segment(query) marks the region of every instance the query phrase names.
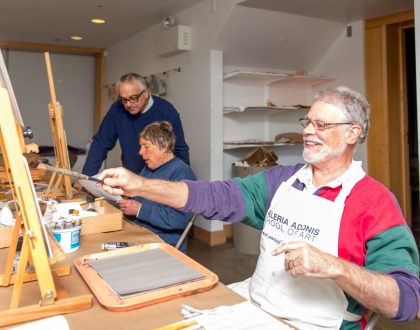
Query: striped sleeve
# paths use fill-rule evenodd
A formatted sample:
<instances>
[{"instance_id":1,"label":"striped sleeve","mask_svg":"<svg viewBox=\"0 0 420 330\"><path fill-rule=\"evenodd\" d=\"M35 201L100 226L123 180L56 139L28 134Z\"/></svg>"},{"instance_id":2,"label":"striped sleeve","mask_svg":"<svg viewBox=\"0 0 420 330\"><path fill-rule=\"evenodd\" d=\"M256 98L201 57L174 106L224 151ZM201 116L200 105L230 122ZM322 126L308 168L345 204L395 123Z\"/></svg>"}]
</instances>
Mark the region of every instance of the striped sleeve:
<instances>
[{"instance_id":1,"label":"striped sleeve","mask_svg":"<svg viewBox=\"0 0 420 330\"><path fill-rule=\"evenodd\" d=\"M245 204L245 216L243 223L251 226L257 229L262 230L264 223L265 216L266 212L266 207L268 195L268 191L266 181L266 177L264 172L260 172L255 175L244 178L235 178L235 181L238 185Z\"/></svg>"}]
</instances>

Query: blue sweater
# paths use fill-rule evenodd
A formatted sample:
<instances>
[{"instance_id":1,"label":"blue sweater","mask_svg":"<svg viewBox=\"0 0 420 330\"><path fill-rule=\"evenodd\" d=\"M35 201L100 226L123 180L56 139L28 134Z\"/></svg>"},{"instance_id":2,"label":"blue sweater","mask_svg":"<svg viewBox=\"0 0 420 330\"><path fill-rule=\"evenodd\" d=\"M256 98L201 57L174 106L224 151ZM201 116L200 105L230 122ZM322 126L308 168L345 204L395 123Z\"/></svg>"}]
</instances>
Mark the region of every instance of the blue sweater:
<instances>
[{"instance_id":1,"label":"blue sweater","mask_svg":"<svg viewBox=\"0 0 420 330\"><path fill-rule=\"evenodd\" d=\"M145 166L144 160L139 154L139 134L144 127L156 121L168 121L172 124L174 133L176 137L176 143L174 152L177 157L189 165L189 148L184 138L184 134L180 117L177 111L168 101L156 96L152 96L153 100L153 106L145 112L136 115L132 115L126 110L120 101L113 103L103 120L98 131L93 138L82 172L87 175L94 175L98 172L109 151L113 149L118 139L121 147L121 160L124 167L136 173L140 173Z\"/></svg>"},{"instance_id":2,"label":"blue sweater","mask_svg":"<svg viewBox=\"0 0 420 330\"><path fill-rule=\"evenodd\" d=\"M152 231L158 235L166 242L171 245L175 246L187 224L190 216L190 212L184 212L153 202L142 197L134 197L133 199L138 201L143 204L136 219L130 217L133 222ZM195 175L190 167L178 158L174 157L173 159L165 163L153 171L145 166L140 175L146 178L167 180L172 181L178 181L186 179L196 181ZM187 242L187 237L180 248L180 251L186 253Z\"/></svg>"}]
</instances>

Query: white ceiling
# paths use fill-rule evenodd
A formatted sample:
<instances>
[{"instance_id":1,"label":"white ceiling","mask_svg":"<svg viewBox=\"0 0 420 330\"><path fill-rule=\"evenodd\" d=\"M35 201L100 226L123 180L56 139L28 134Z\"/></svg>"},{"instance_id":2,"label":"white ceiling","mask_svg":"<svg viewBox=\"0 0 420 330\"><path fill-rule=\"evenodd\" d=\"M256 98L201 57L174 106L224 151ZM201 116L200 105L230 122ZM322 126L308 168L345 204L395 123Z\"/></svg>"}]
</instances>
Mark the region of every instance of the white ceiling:
<instances>
[{"instance_id":1,"label":"white ceiling","mask_svg":"<svg viewBox=\"0 0 420 330\"><path fill-rule=\"evenodd\" d=\"M99 48L105 48L142 30L162 21L164 17L174 14L203 0L35 0L0 0L0 40L9 40ZM247 0L239 4L243 6L271 10L343 22L348 22L376 17L414 8L414 0ZM105 25L94 25L89 22L92 17L104 18L109 22ZM69 40L70 35L81 35L84 39L80 41Z\"/></svg>"},{"instance_id":2,"label":"white ceiling","mask_svg":"<svg viewBox=\"0 0 420 330\"><path fill-rule=\"evenodd\" d=\"M414 8L414 0L247 0L241 2L235 8L224 26L217 42L210 47L222 50L224 55L224 65L276 68L295 70L303 69L312 70L346 25L350 22L369 19L407 10ZM98 48L106 48L143 30L161 21L164 17L172 15L201 1L226 1L223 0L4 0L0 0L0 40L10 40ZM89 22L92 17L106 18L106 25L94 25ZM69 40L70 35L81 35L84 39L80 41Z\"/></svg>"},{"instance_id":3,"label":"white ceiling","mask_svg":"<svg viewBox=\"0 0 420 330\"><path fill-rule=\"evenodd\" d=\"M105 48L142 30L162 21L164 17L174 14L203 0L0 0L0 40L7 40L66 45L96 48ZM90 23L90 19L94 17L107 19L107 25L95 25ZM72 35L80 35L85 38L81 41L74 41L68 38Z\"/></svg>"},{"instance_id":4,"label":"white ceiling","mask_svg":"<svg viewBox=\"0 0 420 330\"><path fill-rule=\"evenodd\" d=\"M342 32L345 24L341 22L322 20L320 19L273 11L261 10L239 6L233 10L214 48L223 50L223 61L225 66L248 67L272 69L312 71L319 64L320 60Z\"/></svg>"},{"instance_id":5,"label":"white ceiling","mask_svg":"<svg viewBox=\"0 0 420 330\"><path fill-rule=\"evenodd\" d=\"M249 67L272 69L313 71L325 54L349 23L382 16L413 9L415 0L248 0L240 3L233 11L223 29L214 47L223 50L223 60L225 66Z\"/></svg>"},{"instance_id":6,"label":"white ceiling","mask_svg":"<svg viewBox=\"0 0 420 330\"><path fill-rule=\"evenodd\" d=\"M318 18L346 23L374 18L412 9L414 8L414 0L246 0L239 5L243 6L276 11Z\"/></svg>"}]
</instances>

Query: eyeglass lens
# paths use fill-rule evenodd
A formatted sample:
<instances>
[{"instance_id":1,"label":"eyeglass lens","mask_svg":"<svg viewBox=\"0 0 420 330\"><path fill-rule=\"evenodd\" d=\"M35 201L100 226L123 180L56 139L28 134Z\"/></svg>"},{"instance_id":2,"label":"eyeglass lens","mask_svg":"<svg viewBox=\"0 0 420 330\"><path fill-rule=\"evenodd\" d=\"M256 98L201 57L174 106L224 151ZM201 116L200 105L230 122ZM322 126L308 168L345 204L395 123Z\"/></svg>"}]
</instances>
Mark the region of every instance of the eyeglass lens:
<instances>
[{"instance_id":1,"label":"eyeglass lens","mask_svg":"<svg viewBox=\"0 0 420 330\"><path fill-rule=\"evenodd\" d=\"M130 97L126 98L121 97L119 98L121 102L125 103L132 102L132 103L137 102L141 95L142 95L144 91L145 90L141 91L142 92L136 95L128 96Z\"/></svg>"}]
</instances>

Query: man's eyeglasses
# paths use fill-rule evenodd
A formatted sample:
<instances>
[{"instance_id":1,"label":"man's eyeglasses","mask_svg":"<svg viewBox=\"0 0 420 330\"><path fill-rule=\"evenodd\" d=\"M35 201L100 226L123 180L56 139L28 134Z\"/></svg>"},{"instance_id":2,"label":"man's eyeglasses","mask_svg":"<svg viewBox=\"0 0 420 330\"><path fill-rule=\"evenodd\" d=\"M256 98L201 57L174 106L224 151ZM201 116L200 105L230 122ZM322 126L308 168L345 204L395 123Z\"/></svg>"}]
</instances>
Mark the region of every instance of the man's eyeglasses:
<instances>
[{"instance_id":1,"label":"man's eyeglasses","mask_svg":"<svg viewBox=\"0 0 420 330\"><path fill-rule=\"evenodd\" d=\"M118 99L120 101L125 104L129 102L132 103L134 103L138 101L138 100L145 90L143 90L138 94L127 97L129 98L124 98L120 96Z\"/></svg>"},{"instance_id":2,"label":"man's eyeglasses","mask_svg":"<svg viewBox=\"0 0 420 330\"><path fill-rule=\"evenodd\" d=\"M353 123L349 122L344 122L328 123L324 121L320 120L313 120L313 121L306 117L304 117L299 119L299 123L305 128L306 127L311 123L313 126L315 130L322 131L326 129L330 128L337 125L353 125Z\"/></svg>"}]
</instances>

